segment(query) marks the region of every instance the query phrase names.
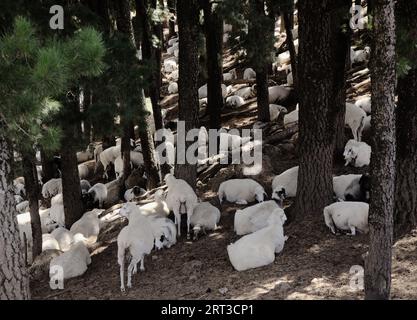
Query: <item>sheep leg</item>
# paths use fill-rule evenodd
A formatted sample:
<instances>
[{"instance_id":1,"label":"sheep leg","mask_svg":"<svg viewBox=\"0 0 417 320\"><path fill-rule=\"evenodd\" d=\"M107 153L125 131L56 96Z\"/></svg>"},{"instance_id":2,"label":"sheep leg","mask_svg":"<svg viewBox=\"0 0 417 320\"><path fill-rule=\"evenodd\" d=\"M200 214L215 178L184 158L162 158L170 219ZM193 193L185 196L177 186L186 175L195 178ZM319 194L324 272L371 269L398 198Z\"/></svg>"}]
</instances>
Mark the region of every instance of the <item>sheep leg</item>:
<instances>
[{"instance_id":1,"label":"sheep leg","mask_svg":"<svg viewBox=\"0 0 417 320\"><path fill-rule=\"evenodd\" d=\"M125 292L124 279L124 252L123 254L119 254L118 261L118 262L120 266L120 275L121 287L120 287L122 292Z\"/></svg>"},{"instance_id":2,"label":"sheep leg","mask_svg":"<svg viewBox=\"0 0 417 320\"><path fill-rule=\"evenodd\" d=\"M356 234L356 228L354 226L350 226L351 235L350 233L351 236L355 236Z\"/></svg>"},{"instance_id":3,"label":"sheep leg","mask_svg":"<svg viewBox=\"0 0 417 320\"><path fill-rule=\"evenodd\" d=\"M173 211L174 211L175 220L175 224L177 224L177 230L178 236L181 236L180 227L181 229L181 215L179 211L179 208L175 208Z\"/></svg>"},{"instance_id":4,"label":"sheep leg","mask_svg":"<svg viewBox=\"0 0 417 320\"><path fill-rule=\"evenodd\" d=\"M132 286L131 280L132 276L132 272L134 268L133 261L129 264L128 269L127 286L129 288L133 287Z\"/></svg>"},{"instance_id":5,"label":"sheep leg","mask_svg":"<svg viewBox=\"0 0 417 320\"><path fill-rule=\"evenodd\" d=\"M140 269L141 271L145 271L144 262L144 256L142 256L142 258L140 262Z\"/></svg>"}]
</instances>

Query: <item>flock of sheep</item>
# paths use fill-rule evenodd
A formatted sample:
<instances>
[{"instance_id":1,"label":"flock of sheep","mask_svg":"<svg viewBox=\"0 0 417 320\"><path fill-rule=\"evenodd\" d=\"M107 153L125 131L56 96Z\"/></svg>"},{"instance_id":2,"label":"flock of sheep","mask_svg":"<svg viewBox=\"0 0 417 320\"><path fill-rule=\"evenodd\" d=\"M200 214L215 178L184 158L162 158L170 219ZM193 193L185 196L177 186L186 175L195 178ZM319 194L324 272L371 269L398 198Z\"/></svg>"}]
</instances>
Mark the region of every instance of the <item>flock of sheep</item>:
<instances>
[{"instance_id":1,"label":"flock of sheep","mask_svg":"<svg viewBox=\"0 0 417 320\"><path fill-rule=\"evenodd\" d=\"M135 202L149 195L144 184L139 182L147 178L141 169L144 163L141 148L132 141L131 162L136 179L126 181L123 205L113 213L120 217L125 217L129 222L120 232L117 238L118 251L117 260L120 267L121 290L125 292L125 254L127 249L132 257L127 268L127 287L132 287L132 274L137 273L137 266L140 262L140 271L144 270L144 257L156 249L170 248L177 243L177 237L181 236L181 218L184 213L187 219L187 239L192 232L195 241L201 233L216 229L220 221L221 210L209 202L201 202L193 189L183 179L178 179L171 173L163 177L167 187L165 192L161 189L156 191L153 201L141 206ZM61 178L51 179L42 185L42 195L45 200L50 200L49 208L41 207L40 212L43 237L42 250L52 252L49 265L51 281L55 276L56 267L62 268L64 279L80 276L86 271L91 261L88 247L96 241L106 220L102 217L103 207L108 202L109 190L123 176L123 163L119 139L115 146L103 150L101 145L91 145L84 151L77 153L81 188L86 207L91 209L67 231L65 223ZM230 262L237 271L241 271L267 265L273 262L276 254L282 251L287 240L283 227L287 218L283 209L284 199L296 197L298 168L294 166L273 178L271 200L264 201L268 196L263 186L253 179L231 179L221 183L217 194L221 205L225 201L247 206L234 213L234 232L242 238L226 247ZM351 235L368 231L368 221L369 179L367 175L348 174L333 177L334 202L323 210L324 222L334 234L341 229L349 231ZM347 142L344 153L346 164L358 167L369 165L371 150L370 146L361 141L363 132L370 129L371 99L363 96L354 103L346 103L346 124L352 131L353 139ZM287 86L269 86L270 111L271 121L276 120L280 113L284 113L284 127L298 121L298 104L295 110L289 113L285 107L275 103L285 100L291 92L292 78L289 51L279 54L274 69L287 72ZM29 261L32 241L28 201L24 200L25 194L24 180L18 177L14 182L18 214L17 218L22 242ZM163 70L168 81L168 92L175 95L178 91L178 38L169 39L168 57L163 61ZM256 86L227 86L223 83L222 88L225 105L232 108L239 108L249 99L256 95ZM87 178L92 175L91 168L84 162L93 160L104 168L103 178L108 179L107 171L113 164L117 180L91 186ZM230 142L226 150L219 150L223 154L240 148L250 140L222 132L223 138ZM369 58L369 47L362 50L351 50L352 63L366 62ZM207 105L207 84L198 89L200 107ZM199 137L199 147L207 146L207 130L202 126ZM238 78L236 68L222 75L225 82ZM257 73L251 68L245 68L242 79L255 79ZM294 45L298 49L298 26L293 29ZM41 167L37 165L39 179L41 183ZM231 26L225 25L226 34L231 31ZM168 218L171 211L174 215L174 221Z\"/></svg>"}]
</instances>

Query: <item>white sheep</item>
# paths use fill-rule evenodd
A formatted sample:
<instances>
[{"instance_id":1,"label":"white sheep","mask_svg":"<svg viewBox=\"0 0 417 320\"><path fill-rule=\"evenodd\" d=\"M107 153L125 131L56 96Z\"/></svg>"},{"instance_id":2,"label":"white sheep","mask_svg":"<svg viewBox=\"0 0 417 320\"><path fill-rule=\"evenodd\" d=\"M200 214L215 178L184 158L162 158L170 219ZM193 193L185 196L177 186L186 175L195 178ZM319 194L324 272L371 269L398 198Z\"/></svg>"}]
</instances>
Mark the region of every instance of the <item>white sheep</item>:
<instances>
[{"instance_id":1,"label":"white sheep","mask_svg":"<svg viewBox=\"0 0 417 320\"><path fill-rule=\"evenodd\" d=\"M90 183L89 182L89 181L83 179L81 180L80 181L80 185L82 193L83 194L87 193L88 191L91 187Z\"/></svg>"},{"instance_id":2,"label":"white sheep","mask_svg":"<svg viewBox=\"0 0 417 320\"><path fill-rule=\"evenodd\" d=\"M173 94L178 93L178 86L177 82L170 82L168 88L168 92L169 94Z\"/></svg>"},{"instance_id":3,"label":"white sheep","mask_svg":"<svg viewBox=\"0 0 417 320\"><path fill-rule=\"evenodd\" d=\"M370 96L366 96L361 98L360 97L357 101L356 99L355 106L356 106L364 110L367 114L371 114L371 98Z\"/></svg>"},{"instance_id":4,"label":"white sheep","mask_svg":"<svg viewBox=\"0 0 417 320\"><path fill-rule=\"evenodd\" d=\"M360 142L362 137L362 133L364 125L364 120L367 116L365 111L351 103L346 103L345 124L349 126L352 132L354 139Z\"/></svg>"},{"instance_id":5,"label":"white sheep","mask_svg":"<svg viewBox=\"0 0 417 320\"><path fill-rule=\"evenodd\" d=\"M285 171L279 175L275 176L272 182L272 199L282 200L287 197L296 197L297 188L298 174L299 166L295 166Z\"/></svg>"},{"instance_id":6,"label":"white sheep","mask_svg":"<svg viewBox=\"0 0 417 320\"><path fill-rule=\"evenodd\" d=\"M164 197L163 196L163 190L159 190L155 193L154 197L154 201L140 206L141 212L143 215L163 218L168 216L170 212L170 209Z\"/></svg>"},{"instance_id":7,"label":"white sheep","mask_svg":"<svg viewBox=\"0 0 417 320\"><path fill-rule=\"evenodd\" d=\"M244 70L243 79L248 80L252 79L256 79L256 72L251 68L247 68Z\"/></svg>"},{"instance_id":8,"label":"white sheep","mask_svg":"<svg viewBox=\"0 0 417 320\"><path fill-rule=\"evenodd\" d=\"M50 209L49 211L49 215L52 221L56 223L58 226L65 227L65 215L63 203L59 203L57 204L53 204Z\"/></svg>"},{"instance_id":9,"label":"white sheep","mask_svg":"<svg viewBox=\"0 0 417 320\"><path fill-rule=\"evenodd\" d=\"M169 58L164 60L164 66L165 72L170 73L178 69L178 65L175 58Z\"/></svg>"},{"instance_id":10,"label":"white sheep","mask_svg":"<svg viewBox=\"0 0 417 320\"><path fill-rule=\"evenodd\" d=\"M117 146L110 147L102 151L99 155L100 162L102 163L105 172L103 176L107 177L107 167L116 160L116 158L120 156L121 154L121 146L119 145L115 145Z\"/></svg>"},{"instance_id":11,"label":"white sheep","mask_svg":"<svg viewBox=\"0 0 417 320\"><path fill-rule=\"evenodd\" d=\"M77 159L77 163L82 163L90 160L94 158L94 154L93 145L90 144L85 151L81 151L76 153Z\"/></svg>"},{"instance_id":12,"label":"white sheep","mask_svg":"<svg viewBox=\"0 0 417 320\"><path fill-rule=\"evenodd\" d=\"M220 184L218 192L218 197L221 204L225 197L227 201L238 204L246 204L255 200L259 202L264 202L264 196L266 193L263 187L259 183L254 180L250 179L230 179L232 180L225 181Z\"/></svg>"},{"instance_id":13,"label":"white sheep","mask_svg":"<svg viewBox=\"0 0 417 320\"><path fill-rule=\"evenodd\" d=\"M57 179L52 179L45 183L42 187L42 195L45 199L50 198L60 193L62 193L62 179L60 178L55 178Z\"/></svg>"},{"instance_id":14,"label":"white sheep","mask_svg":"<svg viewBox=\"0 0 417 320\"><path fill-rule=\"evenodd\" d=\"M272 200L259 203L241 210L236 210L234 218L234 230L237 235L243 235L251 233L259 230L267 226L268 219L272 212L281 207L273 200Z\"/></svg>"},{"instance_id":15,"label":"white sheep","mask_svg":"<svg viewBox=\"0 0 417 320\"><path fill-rule=\"evenodd\" d=\"M171 38L168 42L168 46L172 46L174 44L179 41L178 37L173 37L175 38Z\"/></svg>"},{"instance_id":16,"label":"white sheep","mask_svg":"<svg viewBox=\"0 0 417 320\"><path fill-rule=\"evenodd\" d=\"M159 250L164 247L169 248L176 244L176 237L177 233L175 224L171 220L167 218L163 217L147 216L151 224L155 240L155 247Z\"/></svg>"},{"instance_id":17,"label":"white sheep","mask_svg":"<svg viewBox=\"0 0 417 320\"><path fill-rule=\"evenodd\" d=\"M168 187L166 201L168 208L174 212L175 218L175 223L178 229L178 236L182 235L180 229L181 225L181 214L186 213L187 215L187 238L191 237L190 236L190 220L194 209L198 202L198 198L194 191L186 181L181 179L177 179L174 175L170 174L165 175L165 181Z\"/></svg>"},{"instance_id":18,"label":"white sheep","mask_svg":"<svg viewBox=\"0 0 417 320\"><path fill-rule=\"evenodd\" d=\"M90 194L94 203L98 202L99 204L99 208L102 208L103 205L107 199L107 195L108 191L106 185L105 185L101 183L98 183L89 189L88 194Z\"/></svg>"},{"instance_id":19,"label":"white sheep","mask_svg":"<svg viewBox=\"0 0 417 320\"><path fill-rule=\"evenodd\" d=\"M299 112L298 108L289 113L284 116L284 126L286 127L291 124L296 123L298 122L299 118Z\"/></svg>"},{"instance_id":20,"label":"white sheep","mask_svg":"<svg viewBox=\"0 0 417 320\"><path fill-rule=\"evenodd\" d=\"M83 164L78 165L78 168L79 178L83 180L83 179L87 179L89 176L89 168L86 164L82 163Z\"/></svg>"},{"instance_id":21,"label":"white sheep","mask_svg":"<svg viewBox=\"0 0 417 320\"><path fill-rule=\"evenodd\" d=\"M85 244L92 244L96 242L98 235L100 231L100 221L98 217L104 210L94 209L91 211L89 211L83 214L83 216L72 225L70 229L70 233L74 235L81 234L85 240Z\"/></svg>"},{"instance_id":22,"label":"white sheep","mask_svg":"<svg viewBox=\"0 0 417 320\"><path fill-rule=\"evenodd\" d=\"M365 133L370 131L371 129L371 115L370 115L366 117L365 117L364 121L363 128L362 132Z\"/></svg>"},{"instance_id":23,"label":"white sheep","mask_svg":"<svg viewBox=\"0 0 417 320\"><path fill-rule=\"evenodd\" d=\"M51 235L55 238L59 245L60 249L60 250L65 252L69 250L74 242L74 236L70 231L63 227L58 227L51 232Z\"/></svg>"},{"instance_id":24,"label":"white sheep","mask_svg":"<svg viewBox=\"0 0 417 320\"><path fill-rule=\"evenodd\" d=\"M19 195L23 197L25 197L26 193L25 186L25 184L20 182L18 182L14 184L14 193L15 195Z\"/></svg>"},{"instance_id":25,"label":"white sheep","mask_svg":"<svg viewBox=\"0 0 417 320\"><path fill-rule=\"evenodd\" d=\"M287 239L284 235L283 225L286 221L286 217L282 209L278 209L273 211L268 219L268 226L255 232L245 236L234 243L227 246L227 250L230 262L237 271L242 271L253 268L261 267L272 263L275 259L275 253L281 252Z\"/></svg>"},{"instance_id":26,"label":"white sheep","mask_svg":"<svg viewBox=\"0 0 417 320\"><path fill-rule=\"evenodd\" d=\"M275 121L279 116L282 111L282 113L286 113L288 112L286 108L282 106L274 104L270 104L269 106L270 118L271 121Z\"/></svg>"},{"instance_id":27,"label":"white sheep","mask_svg":"<svg viewBox=\"0 0 417 320\"><path fill-rule=\"evenodd\" d=\"M198 90L199 99L202 99L207 98L208 94L208 88L206 83L205 85L201 86ZM223 99L225 98L228 93L227 86L223 84L221 86L222 91L222 95Z\"/></svg>"},{"instance_id":28,"label":"white sheep","mask_svg":"<svg viewBox=\"0 0 417 320\"><path fill-rule=\"evenodd\" d=\"M19 213L24 213L29 211L29 201L27 200L25 200L21 202L16 205L16 208Z\"/></svg>"},{"instance_id":29,"label":"white sheep","mask_svg":"<svg viewBox=\"0 0 417 320\"><path fill-rule=\"evenodd\" d=\"M127 226L122 229L117 238L118 250L118 263L120 266L121 292L125 292L124 275L125 252L128 248L132 257L128 269L127 287L130 288L132 286L131 281L132 273L137 273L137 265L140 261L140 270L144 272L144 256L150 253L154 246L155 238L153 232L152 226L148 218L141 214L140 209L133 203L129 202L129 203L124 204L119 213L120 215L128 218L129 222Z\"/></svg>"},{"instance_id":30,"label":"white sheep","mask_svg":"<svg viewBox=\"0 0 417 320\"><path fill-rule=\"evenodd\" d=\"M124 196L125 201L130 202L135 200L140 197L146 193L146 190L143 189L137 186L136 186L132 188L125 191Z\"/></svg>"},{"instance_id":31,"label":"white sheep","mask_svg":"<svg viewBox=\"0 0 417 320\"><path fill-rule=\"evenodd\" d=\"M226 98L226 103L225 101L226 106L234 108L238 108L242 106L245 102L245 100L241 97L238 95L233 95Z\"/></svg>"},{"instance_id":32,"label":"white sheep","mask_svg":"<svg viewBox=\"0 0 417 320\"><path fill-rule=\"evenodd\" d=\"M349 187L357 183L359 187L359 181L362 176L361 174L349 174L347 175L342 175L333 177L333 190L336 198L344 201L346 192Z\"/></svg>"},{"instance_id":33,"label":"white sheep","mask_svg":"<svg viewBox=\"0 0 417 320\"><path fill-rule=\"evenodd\" d=\"M250 136L244 137L242 137L236 134L232 134L225 132L220 132L220 147L219 145L220 154L224 154L228 152L230 150L232 151L240 149L243 146L249 142L250 142L251 138Z\"/></svg>"},{"instance_id":34,"label":"white sheep","mask_svg":"<svg viewBox=\"0 0 417 320\"><path fill-rule=\"evenodd\" d=\"M90 253L82 241L76 243L67 251L57 257L53 258L50 263L50 271L49 273L51 281L55 279L59 280L61 276L65 279L68 279L80 276L85 273L91 261Z\"/></svg>"},{"instance_id":35,"label":"white sheep","mask_svg":"<svg viewBox=\"0 0 417 320\"><path fill-rule=\"evenodd\" d=\"M369 204L362 202L336 202L324 208L323 212L325 223L329 228L334 235L337 229L350 231L351 235L355 235L357 230L362 233L367 233L369 229L368 226L368 218Z\"/></svg>"},{"instance_id":36,"label":"white sheep","mask_svg":"<svg viewBox=\"0 0 417 320\"><path fill-rule=\"evenodd\" d=\"M355 167L362 167L370 164L371 154L371 147L367 144L363 142L359 142L355 140L349 140L346 145L343 156L346 161L345 166L351 164Z\"/></svg>"},{"instance_id":37,"label":"white sheep","mask_svg":"<svg viewBox=\"0 0 417 320\"><path fill-rule=\"evenodd\" d=\"M366 47L362 50L357 50L355 51L352 47L350 56L351 60L351 64L367 62L370 58L371 51L370 47Z\"/></svg>"},{"instance_id":38,"label":"white sheep","mask_svg":"<svg viewBox=\"0 0 417 320\"><path fill-rule=\"evenodd\" d=\"M289 95L291 91L289 88L277 85L278 86L273 86L268 88L269 96L269 103L271 104L285 100Z\"/></svg>"},{"instance_id":39,"label":"white sheep","mask_svg":"<svg viewBox=\"0 0 417 320\"><path fill-rule=\"evenodd\" d=\"M201 202L195 207L190 221L193 228L194 236L194 240L197 240L199 232L203 232L205 234L206 230L215 230L220 219L220 210L208 202Z\"/></svg>"},{"instance_id":40,"label":"white sheep","mask_svg":"<svg viewBox=\"0 0 417 320\"><path fill-rule=\"evenodd\" d=\"M291 60L290 52L288 51L286 51L278 55L278 62L282 67L282 65L286 65L290 64Z\"/></svg>"},{"instance_id":41,"label":"white sheep","mask_svg":"<svg viewBox=\"0 0 417 320\"><path fill-rule=\"evenodd\" d=\"M44 234L42 234L42 251L49 250L60 250L60 247L58 242L52 234L46 233Z\"/></svg>"},{"instance_id":42,"label":"white sheep","mask_svg":"<svg viewBox=\"0 0 417 320\"><path fill-rule=\"evenodd\" d=\"M237 79L237 76L236 71L237 70L233 69L226 73L223 73L223 81L231 81L229 80Z\"/></svg>"}]
</instances>

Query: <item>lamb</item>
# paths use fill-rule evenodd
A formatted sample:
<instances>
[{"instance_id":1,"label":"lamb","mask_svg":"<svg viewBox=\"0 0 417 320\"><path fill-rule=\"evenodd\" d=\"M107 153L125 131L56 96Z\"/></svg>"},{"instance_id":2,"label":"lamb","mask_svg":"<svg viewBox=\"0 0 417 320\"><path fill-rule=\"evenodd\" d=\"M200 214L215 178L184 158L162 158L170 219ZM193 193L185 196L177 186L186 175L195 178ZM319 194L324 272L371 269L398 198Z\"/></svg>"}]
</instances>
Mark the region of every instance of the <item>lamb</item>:
<instances>
[{"instance_id":1,"label":"lamb","mask_svg":"<svg viewBox=\"0 0 417 320\"><path fill-rule=\"evenodd\" d=\"M237 78L236 70L234 69L231 70L227 73L223 73L223 81L229 81L234 79L238 79Z\"/></svg>"},{"instance_id":2,"label":"lamb","mask_svg":"<svg viewBox=\"0 0 417 320\"><path fill-rule=\"evenodd\" d=\"M268 88L269 96L269 103L272 104L278 101L278 102L287 99L291 91L289 88L277 85L278 86L273 86Z\"/></svg>"},{"instance_id":3,"label":"lamb","mask_svg":"<svg viewBox=\"0 0 417 320\"><path fill-rule=\"evenodd\" d=\"M252 79L256 79L256 72L251 68L247 68L244 70L243 79L248 80Z\"/></svg>"},{"instance_id":4,"label":"lamb","mask_svg":"<svg viewBox=\"0 0 417 320\"><path fill-rule=\"evenodd\" d=\"M168 205L163 196L163 191L161 190L157 190L159 191L155 192L154 199L156 201L145 204L140 207L142 215L164 218L168 216L170 212L170 207L169 209Z\"/></svg>"},{"instance_id":5,"label":"lamb","mask_svg":"<svg viewBox=\"0 0 417 320\"><path fill-rule=\"evenodd\" d=\"M227 250L230 262L237 271L242 271L267 265L271 263L275 260L275 253L279 253L283 250L284 244L288 237L284 237L283 225L286 220L286 217L282 209L276 209L268 219L268 226L255 232L243 237L234 243L227 246Z\"/></svg>"},{"instance_id":6,"label":"lamb","mask_svg":"<svg viewBox=\"0 0 417 320\"><path fill-rule=\"evenodd\" d=\"M90 181L84 180L80 180L80 185L82 194L84 194L88 192L88 191L91 187L91 186L89 182Z\"/></svg>"},{"instance_id":7,"label":"lamb","mask_svg":"<svg viewBox=\"0 0 417 320\"><path fill-rule=\"evenodd\" d=\"M198 201L197 196L194 191L185 180L175 178L175 176L171 174L167 174L165 177L165 181L168 187L166 201L168 208L174 212L175 218L175 224L177 224L178 232L178 236L182 235L180 229L181 225L181 214L187 212L187 237L189 240L190 234L190 222L191 216Z\"/></svg>"},{"instance_id":8,"label":"lamb","mask_svg":"<svg viewBox=\"0 0 417 320\"><path fill-rule=\"evenodd\" d=\"M367 115L366 115L365 111L351 103L346 103L345 124L349 126L351 129L353 136L354 140L361 142L362 134L364 124L364 120Z\"/></svg>"},{"instance_id":9,"label":"lamb","mask_svg":"<svg viewBox=\"0 0 417 320\"><path fill-rule=\"evenodd\" d=\"M128 268L128 273L127 286L129 289L132 285L131 280L132 273L137 273L137 264L141 261L140 270L145 271L144 264L144 256L150 253L154 245L155 238L152 230L152 226L148 218L141 214L141 209L132 203L125 203L118 213L122 216L127 217L129 221L128 225L122 229L117 238L118 250L118 264L120 265L121 291L125 292L124 275L125 252L128 248L132 257L132 258Z\"/></svg>"},{"instance_id":10,"label":"lamb","mask_svg":"<svg viewBox=\"0 0 417 320\"><path fill-rule=\"evenodd\" d=\"M77 242L67 251L57 257L53 258L50 263L50 282L57 278L61 276L65 279L73 278L84 274L87 269L89 264L91 264L91 259L90 254L87 248L83 242ZM58 271L62 269L62 274Z\"/></svg>"},{"instance_id":11,"label":"lamb","mask_svg":"<svg viewBox=\"0 0 417 320\"><path fill-rule=\"evenodd\" d=\"M336 202L324 208L323 212L325 223L329 228L333 234L336 234L336 228L341 230L345 230L350 231L352 236L356 235L356 230L362 233L367 233L369 229L368 226L368 218L369 204L362 202Z\"/></svg>"},{"instance_id":12,"label":"lamb","mask_svg":"<svg viewBox=\"0 0 417 320\"><path fill-rule=\"evenodd\" d=\"M45 199L50 198L60 193L62 193L62 179L60 178L55 178L57 179L52 179L45 183L42 188L42 195Z\"/></svg>"},{"instance_id":13,"label":"lamb","mask_svg":"<svg viewBox=\"0 0 417 320\"><path fill-rule=\"evenodd\" d=\"M85 244L92 244L96 242L100 229L100 221L98 216L103 210L95 209L84 213L82 217L72 225L69 231L75 236L80 233L84 239Z\"/></svg>"},{"instance_id":14,"label":"lamb","mask_svg":"<svg viewBox=\"0 0 417 320\"><path fill-rule=\"evenodd\" d=\"M243 235L255 232L267 226L267 222L270 214L281 207L273 200L260 203L254 205L241 210L236 210L234 218L234 230L237 235Z\"/></svg>"},{"instance_id":15,"label":"lamb","mask_svg":"<svg viewBox=\"0 0 417 320\"><path fill-rule=\"evenodd\" d=\"M264 196L266 193L263 187L259 183L254 180L250 179L230 179L232 180L225 181L221 183L218 192L218 196L221 204L225 197L227 201L238 204L248 204L248 202L252 202L256 199L259 203L264 201Z\"/></svg>"},{"instance_id":16,"label":"lamb","mask_svg":"<svg viewBox=\"0 0 417 320\"><path fill-rule=\"evenodd\" d=\"M226 100L225 105L234 108L238 108L242 106L245 102L245 100L241 97L238 95L233 95L226 98Z\"/></svg>"},{"instance_id":17,"label":"lamb","mask_svg":"<svg viewBox=\"0 0 417 320\"><path fill-rule=\"evenodd\" d=\"M275 121L279 116L282 111L282 113L286 113L288 112L286 108L282 106L274 104L270 104L269 106L270 118L271 121Z\"/></svg>"},{"instance_id":18,"label":"lamb","mask_svg":"<svg viewBox=\"0 0 417 320\"><path fill-rule=\"evenodd\" d=\"M90 201L92 201L94 205L97 201L99 205L99 208L103 208L102 207L107 198L107 193L108 191L106 185L105 185L101 183L98 183L89 189L88 194L90 198Z\"/></svg>"},{"instance_id":19,"label":"lamb","mask_svg":"<svg viewBox=\"0 0 417 320\"><path fill-rule=\"evenodd\" d=\"M47 234L42 234L42 251L49 250L60 250L60 247L58 242L52 234L46 233Z\"/></svg>"},{"instance_id":20,"label":"lamb","mask_svg":"<svg viewBox=\"0 0 417 320\"><path fill-rule=\"evenodd\" d=\"M151 224L155 240L155 247L159 250L164 247L169 248L176 244L176 237L177 233L175 224L169 219L165 217L159 217L149 216L149 220Z\"/></svg>"},{"instance_id":21,"label":"lamb","mask_svg":"<svg viewBox=\"0 0 417 320\"><path fill-rule=\"evenodd\" d=\"M366 96L359 99L355 102L355 106L356 106L360 108L366 112L367 114L371 114L371 98L370 96Z\"/></svg>"},{"instance_id":22,"label":"lamb","mask_svg":"<svg viewBox=\"0 0 417 320\"><path fill-rule=\"evenodd\" d=\"M74 241L74 237L72 233L70 231L63 227L58 227L51 232L51 235L55 238L59 245L60 250L65 252L69 250L71 247Z\"/></svg>"},{"instance_id":23,"label":"lamb","mask_svg":"<svg viewBox=\"0 0 417 320\"><path fill-rule=\"evenodd\" d=\"M116 160L116 158L120 156L121 154L121 146L116 146L118 145L111 147L104 150L100 153L99 157L102 164L105 172L103 176L107 177L107 167Z\"/></svg>"},{"instance_id":24,"label":"lamb","mask_svg":"<svg viewBox=\"0 0 417 320\"><path fill-rule=\"evenodd\" d=\"M190 222L193 227L194 235L194 240L197 240L200 232L202 232L205 234L206 230L215 230L220 219L220 210L208 202L200 202L194 209Z\"/></svg>"},{"instance_id":25,"label":"lamb","mask_svg":"<svg viewBox=\"0 0 417 320\"><path fill-rule=\"evenodd\" d=\"M177 82L172 82L170 83L169 84L168 89L168 93L171 94L179 93L178 92L178 86Z\"/></svg>"},{"instance_id":26,"label":"lamb","mask_svg":"<svg viewBox=\"0 0 417 320\"><path fill-rule=\"evenodd\" d=\"M341 199L339 200L345 201L346 200L345 195L347 191L349 187L351 191L355 196L357 193L354 187L357 184L359 187L359 181L362 175L358 174L349 174L347 175L342 175L333 177L333 189L336 199Z\"/></svg>"},{"instance_id":27,"label":"lamb","mask_svg":"<svg viewBox=\"0 0 417 320\"><path fill-rule=\"evenodd\" d=\"M281 201L287 197L296 197L298 174L299 166L295 166L274 177L272 184L272 199L276 199Z\"/></svg>"},{"instance_id":28,"label":"lamb","mask_svg":"<svg viewBox=\"0 0 417 320\"><path fill-rule=\"evenodd\" d=\"M354 140L349 140L346 145L343 155L346 161L345 166L351 164L355 167L361 167L369 165L371 156L371 147L367 144L363 142L359 142Z\"/></svg>"},{"instance_id":29,"label":"lamb","mask_svg":"<svg viewBox=\"0 0 417 320\"><path fill-rule=\"evenodd\" d=\"M83 164L78 165L78 168L79 178L83 180L83 179L87 179L89 176L89 169L87 165L83 163Z\"/></svg>"}]
</instances>

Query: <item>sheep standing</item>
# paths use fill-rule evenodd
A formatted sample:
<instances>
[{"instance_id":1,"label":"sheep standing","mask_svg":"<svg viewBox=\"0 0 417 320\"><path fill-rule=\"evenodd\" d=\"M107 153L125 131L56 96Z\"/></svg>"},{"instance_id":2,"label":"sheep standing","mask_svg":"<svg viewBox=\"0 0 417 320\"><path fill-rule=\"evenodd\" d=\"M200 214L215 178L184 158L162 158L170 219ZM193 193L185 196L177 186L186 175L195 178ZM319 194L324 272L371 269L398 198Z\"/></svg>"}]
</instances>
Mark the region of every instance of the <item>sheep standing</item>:
<instances>
[{"instance_id":1,"label":"sheep standing","mask_svg":"<svg viewBox=\"0 0 417 320\"><path fill-rule=\"evenodd\" d=\"M179 237L181 234L180 228L181 226L181 214L187 213L187 238L191 237L190 236L190 220L193 213L194 209L198 202L197 196L194 191L187 182L181 179L177 179L171 174L167 174L165 177L165 181L168 187L166 201L168 208L174 212L175 218L175 224L177 224L178 232L177 232Z\"/></svg>"},{"instance_id":2,"label":"sheep standing","mask_svg":"<svg viewBox=\"0 0 417 320\"><path fill-rule=\"evenodd\" d=\"M238 204L246 204L255 200L259 202L264 202L264 195L266 195L264 188L257 182L251 179L230 179L232 180L225 181L221 183L218 192L218 197L221 204L225 197L227 201L232 202Z\"/></svg>"},{"instance_id":3,"label":"sheep standing","mask_svg":"<svg viewBox=\"0 0 417 320\"><path fill-rule=\"evenodd\" d=\"M362 133L364 125L364 119L365 119L367 115L366 115L365 111L351 103L346 103L345 124L349 126L352 132L354 139L355 140L360 142L362 137Z\"/></svg>"},{"instance_id":4,"label":"sheep standing","mask_svg":"<svg viewBox=\"0 0 417 320\"><path fill-rule=\"evenodd\" d=\"M104 150L100 153L99 158L101 163L102 163L104 170L104 175L107 179L107 169L109 165L115 161L117 157L121 156L121 146L116 146L118 145L111 147Z\"/></svg>"},{"instance_id":5,"label":"sheep standing","mask_svg":"<svg viewBox=\"0 0 417 320\"><path fill-rule=\"evenodd\" d=\"M276 209L268 219L268 226L255 232L243 237L234 243L227 246L227 250L230 262L237 271L242 271L267 265L271 263L275 260L275 253L281 252L287 239L284 235L283 225L286 221L286 217L282 209Z\"/></svg>"},{"instance_id":6,"label":"sheep standing","mask_svg":"<svg viewBox=\"0 0 417 320\"><path fill-rule=\"evenodd\" d=\"M140 261L140 270L144 272L144 256L150 253L154 245L155 238L153 232L152 226L148 218L141 214L139 207L132 203L126 203L121 209L119 213L120 215L128 218L129 222L127 226L122 229L117 238L118 248L118 263L120 266L121 292L125 292L124 275L125 252L128 248L132 258L128 268L128 272L127 287L130 288L132 286L131 281L132 273L137 273L137 265Z\"/></svg>"},{"instance_id":7,"label":"sheep standing","mask_svg":"<svg viewBox=\"0 0 417 320\"><path fill-rule=\"evenodd\" d=\"M357 230L363 233L367 233L369 229L368 226L368 218L369 204L362 202L336 202L324 208L323 212L325 223L329 228L333 234L336 234L336 228L343 230L351 231L351 235L355 235Z\"/></svg>"},{"instance_id":8,"label":"sheep standing","mask_svg":"<svg viewBox=\"0 0 417 320\"><path fill-rule=\"evenodd\" d=\"M272 200L259 203L241 210L236 210L234 218L234 230L237 235L243 235L257 231L267 226L268 218L270 217L271 213L280 208L280 207L275 201Z\"/></svg>"},{"instance_id":9,"label":"sheep standing","mask_svg":"<svg viewBox=\"0 0 417 320\"><path fill-rule=\"evenodd\" d=\"M371 114L371 97L367 96L366 97L358 98L360 99L356 100L355 105L356 106L360 108L366 112L367 114Z\"/></svg>"},{"instance_id":10,"label":"sheep standing","mask_svg":"<svg viewBox=\"0 0 417 320\"><path fill-rule=\"evenodd\" d=\"M203 232L205 234L206 230L215 230L220 219L220 210L208 202L202 202L197 205L194 209L190 222L193 227L194 235L194 240L197 240L199 232Z\"/></svg>"}]
</instances>

